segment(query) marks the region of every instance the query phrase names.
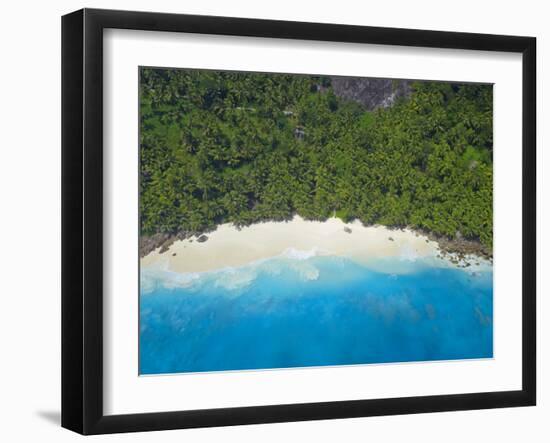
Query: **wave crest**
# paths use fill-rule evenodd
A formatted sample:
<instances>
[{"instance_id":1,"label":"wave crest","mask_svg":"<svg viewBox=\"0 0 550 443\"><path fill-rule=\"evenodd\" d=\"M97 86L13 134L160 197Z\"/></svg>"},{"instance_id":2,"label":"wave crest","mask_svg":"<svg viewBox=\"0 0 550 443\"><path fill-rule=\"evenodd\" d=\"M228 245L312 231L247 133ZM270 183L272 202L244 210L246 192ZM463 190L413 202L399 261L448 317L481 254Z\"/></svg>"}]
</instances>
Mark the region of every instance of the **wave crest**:
<instances>
[{"instance_id":1,"label":"wave crest","mask_svg":"<svg viewBox=\"0 0 550 443\"><path fill-rule=\"evenodd\" d=\"M291 247L286 249L281 255L282 257L294 260L306 260L313 257L319 255L320 251L316 246L310 250L304 250L296 249Z\"/></svg>"}]
</instances>

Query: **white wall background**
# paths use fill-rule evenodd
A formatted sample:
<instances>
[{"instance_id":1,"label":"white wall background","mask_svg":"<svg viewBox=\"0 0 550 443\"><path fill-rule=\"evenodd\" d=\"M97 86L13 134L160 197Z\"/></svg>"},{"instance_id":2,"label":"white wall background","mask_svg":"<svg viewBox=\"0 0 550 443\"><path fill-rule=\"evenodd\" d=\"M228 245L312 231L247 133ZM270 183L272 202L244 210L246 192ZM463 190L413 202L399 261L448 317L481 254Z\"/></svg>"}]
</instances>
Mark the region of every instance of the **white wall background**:
<instances>
[{"instance_id":1,"label":"white wall background","mask_svg":"<svg viewBox=\"0 0 550 443\"><path fill-rule=\"evenodd\" d=\"M388 2L278 0L270 2L238 0L208 0L181 2L135 0L34 2L21 0L3 3L0 46L0 282L0 439L9 442L43 441L66 442L84 439L59 427L60 395L60 15L82 7L126 9L308 21L536 36L538 40L539 262L539 366L539 403L538 407L298 423L120 435L95 437L94 441L162 442L187 440L195 442L364 441L450 442L511 441L545 442L550 440L550 383L546 374L550 373L550 325L544 322L550 304L545 299L550 289L550 239L539 227L550 221L549 206L543 204L544 197L550 195L549 182L542 177L544 171L550 173L549 155L542 155L544 138L548 131L544 122L549 120L550 88L543 86L543 77L550 73L550 31L545 2L538 0L480 2L469 0L444 3L440 0L395 0Z\"/></svg>"}]
</instances>

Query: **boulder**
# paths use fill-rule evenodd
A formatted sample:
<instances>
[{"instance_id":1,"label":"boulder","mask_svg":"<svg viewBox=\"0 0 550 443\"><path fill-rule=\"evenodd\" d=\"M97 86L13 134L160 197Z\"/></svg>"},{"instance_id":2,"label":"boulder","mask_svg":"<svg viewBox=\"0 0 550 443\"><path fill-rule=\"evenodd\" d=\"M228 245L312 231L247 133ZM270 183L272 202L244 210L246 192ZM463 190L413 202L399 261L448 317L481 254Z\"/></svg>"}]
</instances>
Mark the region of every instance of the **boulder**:
<instances>
[{"instance_id":1,"label":"boulder","mask_svg":"<svg viewBox=\"0 0 550 443\"><path fill-rule=\"evenodd\" d=\"M331 77L331 81L333 89L335 95L344 99L357 102L365 106L367 110L372 111L379 108L386 108L392 106L398 98L410 96L412 90L411 85L411 81L407 80L376 78L346 77Z\"/></svg>"}]
</instances>

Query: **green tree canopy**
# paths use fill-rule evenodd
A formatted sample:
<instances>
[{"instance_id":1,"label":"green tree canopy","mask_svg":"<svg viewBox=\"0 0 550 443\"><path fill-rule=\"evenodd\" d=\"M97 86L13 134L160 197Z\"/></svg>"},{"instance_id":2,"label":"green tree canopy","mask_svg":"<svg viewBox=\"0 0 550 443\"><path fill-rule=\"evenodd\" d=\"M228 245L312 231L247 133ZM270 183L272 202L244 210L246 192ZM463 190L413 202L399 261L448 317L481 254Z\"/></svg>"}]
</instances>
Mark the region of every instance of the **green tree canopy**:
<instances>
[{"instance_id":1,"label":"green tree canopy","mask_svg":"<svg viewBox=\"0 0 550 443\"><path fill-rule=\"evenodd\" d=\"M213 229L217 224L228 222L244 225L264 220L286 220L297 214L307 219L323 220L335 214L346 221L360 219L363 223L422 229L451 238L460 235L492 248L492 87L488 85L416 82L409 98L400 100L391 107L370 112L354 102L345 101L334 95L329 78L316 76L140 68L140 219L142 236L162 232L196 233Z\"/></svg>"}]
</instances>

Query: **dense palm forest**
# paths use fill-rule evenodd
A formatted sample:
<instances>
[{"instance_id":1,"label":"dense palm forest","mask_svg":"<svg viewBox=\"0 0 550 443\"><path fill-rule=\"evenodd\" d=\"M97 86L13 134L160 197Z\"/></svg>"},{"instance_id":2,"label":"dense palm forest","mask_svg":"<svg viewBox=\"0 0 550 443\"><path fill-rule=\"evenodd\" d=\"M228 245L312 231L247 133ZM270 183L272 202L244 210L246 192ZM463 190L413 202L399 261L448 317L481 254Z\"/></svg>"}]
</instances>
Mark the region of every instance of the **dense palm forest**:
<instances>
[{"instance_id":1,"label":"dense palm forest","mask_svg":"<svg viewBox=\"0 0 550 443\"><path fill-rule=\"evenodd\" d=\"M457 237L480 241L489 251L492 246L492 87L487 85L417 82L412 84L412 93L390 107L370 112L354 101L346 101L335 95L328 77L291 75L140 68L140 213L141 233L145 236L157 233L196 233L209 231L218 224L228 222L243 225L265 220L286 220L297 214L306 219L322 220L335 215L346 221L358 219L365 224L380 224L392 227L411 227L452 239Z\"/></svg>"}]
</instances>

